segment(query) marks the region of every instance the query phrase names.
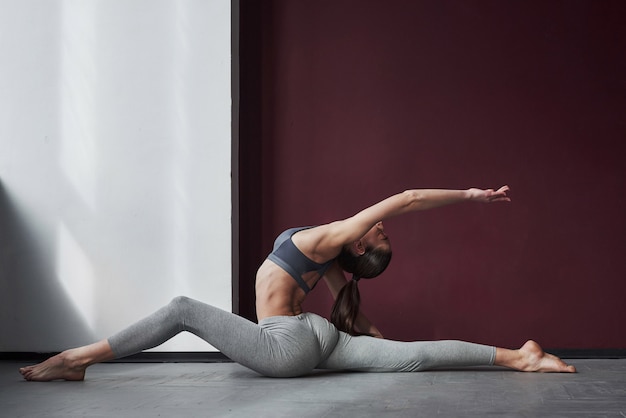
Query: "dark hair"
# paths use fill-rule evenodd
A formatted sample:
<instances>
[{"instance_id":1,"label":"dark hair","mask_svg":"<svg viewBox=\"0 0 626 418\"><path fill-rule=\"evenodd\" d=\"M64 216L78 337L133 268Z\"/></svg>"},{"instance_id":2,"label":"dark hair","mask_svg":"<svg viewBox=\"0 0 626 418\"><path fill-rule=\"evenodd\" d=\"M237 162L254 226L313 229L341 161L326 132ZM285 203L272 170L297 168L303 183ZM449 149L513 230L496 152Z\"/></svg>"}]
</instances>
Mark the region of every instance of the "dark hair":
<instances>
[{"instance_id":1,"label":"dark hair","mask_svg":"<svg viewBox=\"0 0 626 418\"><path fill-rule=\"evenodd\" d=\"M374 249L367 249L363 255L355 255L345 246L337 258L337 260L342 269L353 274L353 280L350 280L340 291L333 306L331 314L331 321L337 329L353 335L357 335L354 329L354 323L359 312L360 296L357 283L360 278L373 278L381 274L387 267L391 259L392 253L390 250Z\"/></svg>"}]
</instances>

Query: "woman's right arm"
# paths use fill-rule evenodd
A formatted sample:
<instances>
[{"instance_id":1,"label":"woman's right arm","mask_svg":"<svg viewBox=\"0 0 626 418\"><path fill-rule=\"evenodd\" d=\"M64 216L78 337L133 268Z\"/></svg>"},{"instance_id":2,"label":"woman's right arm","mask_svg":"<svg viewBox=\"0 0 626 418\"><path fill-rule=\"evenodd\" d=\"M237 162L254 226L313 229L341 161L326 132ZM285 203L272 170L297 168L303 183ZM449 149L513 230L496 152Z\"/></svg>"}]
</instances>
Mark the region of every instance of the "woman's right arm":
<instances>
[{"instance_id":1,"label":"woman's right arm","mask_svg":"<svg viewBox=\"0 0 626 418\"><path fill-rule=\"evenodd\" d=\"M361 211L349 218L327 224L298 233L300 240L298 246L306 254L320 260L329 260L337 256L343 246L359 240L379 221L414 211L424 210L466 201L488 202L507 201L511 200L507 197L508 186L504 186L496 191L492 189L483 190L475 188L464 190L430 189L421 189L407 190L387 198Z\"/></svg>"},{"instance_id":2,"label":"woman's right arm","mask_svg":"<svg viewBox=\"0 0 626 418\"><path fill-rule=\"evenodd\" d=\"M328 224L327 237L329 245L340 247L359 239L379 221L414 211L424 210L466 201L488 202L510 201L506 194L509 189L507 185L495 191L491 189L483 190L475 188L464 190L430 189L417 189L404 191L377 203L344 220Z\"/></svg>"}]
</instances>

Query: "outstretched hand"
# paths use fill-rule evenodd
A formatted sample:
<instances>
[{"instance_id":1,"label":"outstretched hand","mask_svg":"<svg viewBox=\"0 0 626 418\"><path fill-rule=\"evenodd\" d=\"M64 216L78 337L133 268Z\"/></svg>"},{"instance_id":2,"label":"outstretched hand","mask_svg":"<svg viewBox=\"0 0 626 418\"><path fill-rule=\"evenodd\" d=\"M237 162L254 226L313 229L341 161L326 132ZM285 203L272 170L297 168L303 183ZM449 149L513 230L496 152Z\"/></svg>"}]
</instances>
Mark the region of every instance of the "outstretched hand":
<instances>
[{"instance_id":1,"label":"outstretched hand","mask_svg":"<svg viewBox=\"0 0 626 418\"><path fill-rule=\"evenodd\" d=\"M494 202L509 202L512 200L505 194L509 191L509 187L505 185L500 188L496 191L492 189L483 190L475 188L469 189L470 199L474 201L489 203Z\"/></svg>"}]
</instances>

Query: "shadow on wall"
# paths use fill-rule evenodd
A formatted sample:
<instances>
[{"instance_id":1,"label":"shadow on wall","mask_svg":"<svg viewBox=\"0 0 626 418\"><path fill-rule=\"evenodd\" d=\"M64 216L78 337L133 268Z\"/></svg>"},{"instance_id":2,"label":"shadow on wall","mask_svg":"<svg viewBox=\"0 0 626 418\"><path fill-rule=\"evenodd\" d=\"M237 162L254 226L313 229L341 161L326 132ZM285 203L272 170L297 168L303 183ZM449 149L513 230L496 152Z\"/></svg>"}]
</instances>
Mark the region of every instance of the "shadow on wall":
<instances>
[{"instance_id":1,"label":"shadow on wall","mask_svg":"<svg viewBox=\"0 0 626 418\"><path fill-rule=\"evenodd\" d=\"M32 236L26 223L20 215L0 179L0 323L5 324L0 331L0 352L46 352L57 351L58 347L65 347L68 343L74 346L93 342L94 336L91 341L85 341L84 336L93 334L78 312L74 310L73 305L59 282L54 269L44 256L46 250L44 243L37 242ZM37 335L32 335L32 330L37 330Z\"/></svg>"}]
</instances>

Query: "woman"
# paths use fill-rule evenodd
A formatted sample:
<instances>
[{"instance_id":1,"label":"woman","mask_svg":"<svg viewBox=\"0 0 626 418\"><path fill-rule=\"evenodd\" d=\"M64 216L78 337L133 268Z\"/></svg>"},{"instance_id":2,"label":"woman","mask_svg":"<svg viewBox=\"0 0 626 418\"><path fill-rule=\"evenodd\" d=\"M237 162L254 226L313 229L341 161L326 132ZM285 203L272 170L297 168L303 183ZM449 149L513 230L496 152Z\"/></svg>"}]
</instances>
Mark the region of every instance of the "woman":
<instances>
[{"instance_id":1,"label":"woman","mask_svg":"<svg viewBox=\"0 0 626 418\"><path fill-rule=\"evenodd\" d=\"M178 297L165 307L108 339L89 345L65 351L39 364L19 369L25 380L44 381L59 379L82 380L89 365L133 354L160 344L182 331L189 331L204 339L230 358L266 376L291 377L304 375L316 368L370 371L417 371L440 367L495 365L522 371L561 372L576 372L574 367L543 351L535 342L529 341L517 351L457 341L403 342L385 340L380 332L358 309L358 279L376 277L386 268L391 256L391 248L381 220L406 213L465 201L490 202L511 201L507 196L508 186L496 190L409 190L390 197L346 219L315 227L291 229L279 235L273 251L259 268L256 279L256 307L259 323L255 324L236 315L185 297ZM331 317L334 325L317 315L303 312L301 306L308 292L323 277L336 301ZM344 270L352 274L352 279L346 283Z\"/></svg>"}]
</instances>

